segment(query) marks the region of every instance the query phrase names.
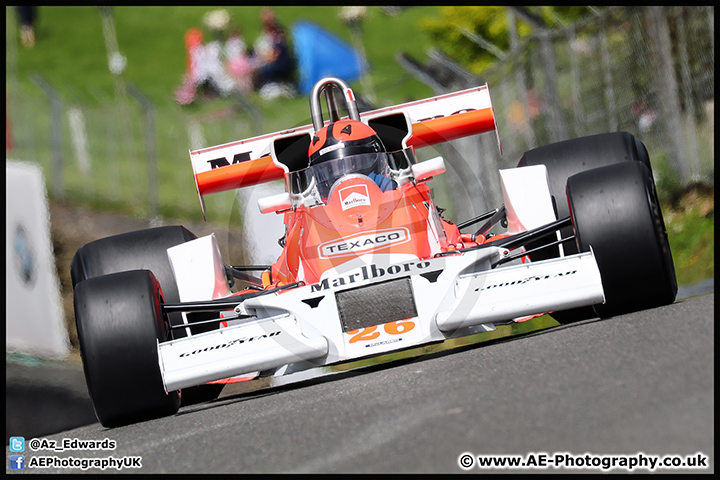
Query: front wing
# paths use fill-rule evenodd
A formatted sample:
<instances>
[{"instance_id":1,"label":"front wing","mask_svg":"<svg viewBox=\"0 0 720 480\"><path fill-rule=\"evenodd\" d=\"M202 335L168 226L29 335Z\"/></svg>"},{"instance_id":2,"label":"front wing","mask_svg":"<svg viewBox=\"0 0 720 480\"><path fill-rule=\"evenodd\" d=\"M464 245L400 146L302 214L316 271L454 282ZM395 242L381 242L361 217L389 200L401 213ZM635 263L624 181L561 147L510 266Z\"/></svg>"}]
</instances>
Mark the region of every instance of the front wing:
<instances>
[{"instance_id":1,"label":"front wing","mask_svg":"<svg viewBox=\"0 0 720 480\"><path fill-rule=\"evenodd\" d=\"M419 261L415 258L369 254L326 274L320 283L247 299L238 305L234 312L255 316L217 330L158 344L159 363L166 391L172 391L251 372L297 371L408 348L483 331L494 330L496 324L509 323L524 316L602 303L604 296L599 270L593 253L589 252L539 262L491 268L509 252L501 247L489 246L455 255Z\"/></svg>"}]
</instances>

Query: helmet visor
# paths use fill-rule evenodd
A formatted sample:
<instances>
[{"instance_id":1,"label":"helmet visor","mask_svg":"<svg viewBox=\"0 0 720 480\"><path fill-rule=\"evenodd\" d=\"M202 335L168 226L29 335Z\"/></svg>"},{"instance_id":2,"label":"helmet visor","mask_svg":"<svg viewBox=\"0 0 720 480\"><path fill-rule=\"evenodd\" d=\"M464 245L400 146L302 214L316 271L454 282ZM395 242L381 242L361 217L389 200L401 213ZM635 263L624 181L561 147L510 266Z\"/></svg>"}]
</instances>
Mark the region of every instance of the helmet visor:
<instances>
[{"instance_id":1,"label":"helmet visor","mask_svg":"<svg viewBox=\"0 0 720 480\"><path fill-rule=\"evenodd\" d=\"M307 168L303 170L291 173L291 187L294 194L318 196L325 201L330 195L335 184L344 177L351 175L362 175L367 176L374 180L379 177L390 177L391 170L388 162L389 154L382 152L352 155L327 161ZM312 192L305 191L311 189L315 190Z\"/></svg>"}]
</instances>

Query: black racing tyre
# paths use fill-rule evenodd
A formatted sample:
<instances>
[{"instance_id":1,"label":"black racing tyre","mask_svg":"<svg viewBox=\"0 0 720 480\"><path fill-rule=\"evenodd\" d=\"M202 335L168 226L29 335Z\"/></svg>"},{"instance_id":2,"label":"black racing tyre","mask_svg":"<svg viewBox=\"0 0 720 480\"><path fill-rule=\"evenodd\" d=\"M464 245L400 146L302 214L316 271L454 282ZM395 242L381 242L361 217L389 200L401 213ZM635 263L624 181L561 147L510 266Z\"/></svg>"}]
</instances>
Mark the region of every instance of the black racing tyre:
<instances>
[{"instance_id":1,"label":"black racing tyre","mask_svg":"<svg viewBox=\"0 0 720 480\"><path fill-rule=\"evenodd\" d=\"M545 165L547 169L549 191L552 197L557 219L568 217L569 211L566 196L566 186L568 178L577 173L613 164L630 161L639 161L652 171L647 150L641 141L628 132L613 132L571 139L539 147L525 153L518 163L518 167L540 165ZM533 261L559 257L558 247L550 247L529 255ZM573 242L567 242L563 244L564 254L578 253ZM572 232L571 226L561 231L563 238L570 236ZM539 245L528 245L528 249Z\"/></svg>"},{"instance_id":2,"label":"black racing tyre","mask_svg":"<svg viewBox=\"0 0 720 480\"><path fill-rule=\"evenodd\" d=\"M568 178L578 173L618 163L632 161L640 162L651 169L648 153L641 141L628 132L612 132L576 138L541 146L526 152L518 163L518 167L540 165L545 165L547 169L548 185L557 218L560 219L568 216L569 212L566 193L566 186ZM589 306L563 311L554 312L550 315L561 324L565 324L595 317L595 312ZM555 246L542 249L528 255L533 262L560 257L559 248ZM579 253L575 243L569 241L562 244L564 255ZM566 227L561 230L562 239L570 237L573 232L572 227ZM547 240L526 244L528 250L542 246Z\"/></svg>"},{"instance_id":3,"label":"black racing tyre","mask_svg":"<svg viewBox=\"0 0 720 480\"><path fill-rule=\"evenodd\" d=\"M548 180L550 192L556 203L558 218L566 217L569 212L566 200L566 187L567 179L574 174L600 167L627 161L639 161L652 171L647 150L641 141L628 132L612 132L576 138L538 147L525 153L517 166L545 165L548 171Z\"/></svg>"},{"instance_id":4,"label":"black racing tyre","mask_svg":"<svg viewBox=\"0 0 720 480\"><path fill-rule=\"evenodd\" d=\"M577 174L569 178L567 184L567 194L577 247L581 251L593 251L600 271L605 297L605 303L593 307L596 313L602 318L669 304L674 301L677 293L677 284L671 252L651 172L642 162L625 162Z\"/></svg>"},{"instance_id":5,"label":"black racing tyre","mask_svg":"<svg viewBox=\"0 0 720 480\"><path fill-rule=\"evenodd\" d=\"M80 247L76 253L71 263L71 274L73 286L88 278L124 271L138 269L146 269L152 271L160 283L167 302L179 302L179 295L170 264L166 253L167 249L198 238L183 226L167 226L136 231L113 236L94 241Z\"/></svg>"},{"instance_id":6,"label":"black racing tyre","mask_svg":"<svg viewBox=\"0 0 720 480\"><path fill-rule=\"evenodd\" d=\"M167 249L195 239L197 236L182 226L165 226L121 234L97 240L80 247L71 261L71 274L73 286L86 279L118 272L140 269L152 271L161 285L166 303L176 303L180 302L178 289L167 254ZM212 384L184 389L182 393L183 404L187 405L212 400L219 396L223 388L223 384ZM188 315L189 322L217 318L207 313L193 313ZM168 318L171 325L179 325L183 323L182 313L171 313ZM191 327L193 335L216 328L212 325ZM172 338L181 338L187 335L185 329L174 329Z\"/></svg>"},{"instance_id":7,"label":"black racing tyre","mask_svg":"<svg viewBox=\"0 0 720 480\"><path fill-rule=\"evenodd\" d=\"M74 303L77 329L87 386L99 421L104 427L115 427L150 419L175 414L180 406L180 392L165 393L158 361L157 342L166 340L168 335L168 324L161 314L162 290L155 276L148 270L134 270L90 278L77 284L74 293Z\"/></svg>"}]
</instances>

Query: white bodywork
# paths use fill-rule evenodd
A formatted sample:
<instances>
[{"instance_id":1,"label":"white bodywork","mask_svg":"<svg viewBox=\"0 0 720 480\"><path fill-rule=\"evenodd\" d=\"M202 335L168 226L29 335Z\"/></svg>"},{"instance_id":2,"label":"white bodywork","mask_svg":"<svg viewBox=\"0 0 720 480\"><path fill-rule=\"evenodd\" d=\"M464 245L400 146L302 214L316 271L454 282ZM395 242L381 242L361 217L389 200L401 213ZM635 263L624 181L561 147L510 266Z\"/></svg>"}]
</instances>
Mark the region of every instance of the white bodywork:
<instances>
[{"instance_id":1,"label":"white bodywork","mask_svg":"<svg viewBox=\"0 0 720 480\"><path fill-rule=\"evenodd\" d=\"M508 224L508 233L515 234L530 230L552 222L556 220L547 180L547 170L545 165L532 166L501 170L499 171L500 175L502 191Z\"/></svg>"},{"instance_id":2,"label":"white bodywork","mask_svg":"<svg viewBox=\"0 0 720 480\"><path fill-rule=\"evenodd\" d=\"M166 390L171 391L201 384L205 382L252 372L276 368L282 365L324 356L328 350L328 342L324 337L318 336L308 339L298 327L297 322L289 314L251 322L249 324L233 326L179 340L170 341L160 345L160 365Z\"/></svg>"},{"instance_id":3,"label":"white bodywork","mask_svg":"<svg viewBox=\"0 0 720 480\"><path fill-rule=\"evenodd\" d=\"M211 299L223 298L228 296L232 293L229 289L219 248L214 233L204 237L172 247L167 250L168 256L178 288L179 297L181 302L186 302Z\"/></svg>"},{"instance_id":4,"label":"white bodywork","mask_svg":"<svg viewBox=\"0 0 720 480\"><path fill-rule=\"evenodd\" d=\"M159 361L166 391L171 391L250 372L292 372L439 341L476 332L493 330L496 324L508 323L518 317L602 303L604 296L600 275L594 255L590 252L549 260L492 267L509 253L505 248L486 246L458 254L422 260L410 255L386 255L367 253L324 273L319 283L245 299L232 313L256 316L249 319L231 321L228 327L159 344ZM344 331L338 307L338 297L377 284L388 285L397 280L408 284L415 316ZM503 191L512 228L519 232L532 227L530 215L540 215L540 226L555 219L548 191L544 167L524 167L501 173ZM225 275L213 236L199 239L169 250L180 292L202 291L205 299L216 298ZM375 313L372 298L368 298L367 309ZM202 261L188 261L188 254ZM523 201L520 197L530 197L532 201Z\"/></svg>"},{"instance_id":5,"label":"white bodywork","mask_svg":"<svg viewBox=\"0 0 720 480\"><path fill-rule=\"evenodd\" d=\"M424 161L420 163L414 164L411 167L413 178L417 181L425 180L437 175L444 173L446 169L443 157L435 157L435 158Z\"/></svg>"}]
</instances>

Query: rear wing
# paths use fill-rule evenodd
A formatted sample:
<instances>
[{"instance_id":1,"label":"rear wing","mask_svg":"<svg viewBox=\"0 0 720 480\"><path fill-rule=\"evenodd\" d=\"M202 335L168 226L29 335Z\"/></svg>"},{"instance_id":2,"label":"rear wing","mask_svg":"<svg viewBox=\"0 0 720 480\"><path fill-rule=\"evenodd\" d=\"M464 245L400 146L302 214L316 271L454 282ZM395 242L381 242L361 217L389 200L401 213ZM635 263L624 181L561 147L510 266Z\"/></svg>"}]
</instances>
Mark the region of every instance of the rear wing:
<instances>
[{"instance_id":1,"label":"rear wing","mask_svg":"<svg viewBox=\"0 0 720 480\"><path fill-rule=\"evenodd\" d=\"M502 151L487 84L482 86L362 113L359 118L363 121L401 112L406 114L412 125L412 131L406 145L419 148L495 130L500 151ZM204 203L201 197L205 195L283 179L286 170L273 160L271 154L272 143L276 138L291 135L314 134L314 127L310 125L263 135L216 146L190 151L190 156L197 189L204 215Z\"/></svg>"}]
</instances>

